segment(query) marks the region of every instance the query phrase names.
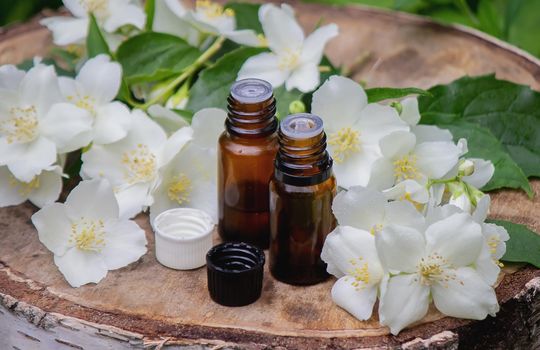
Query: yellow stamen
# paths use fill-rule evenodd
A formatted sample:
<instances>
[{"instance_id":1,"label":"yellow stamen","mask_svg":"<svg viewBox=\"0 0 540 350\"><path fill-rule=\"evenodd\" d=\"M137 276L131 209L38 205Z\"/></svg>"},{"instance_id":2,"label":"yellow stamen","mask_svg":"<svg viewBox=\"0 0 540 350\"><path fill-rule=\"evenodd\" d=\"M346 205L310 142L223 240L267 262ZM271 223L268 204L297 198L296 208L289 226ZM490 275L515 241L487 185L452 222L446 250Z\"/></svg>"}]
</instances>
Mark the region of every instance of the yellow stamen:
<instances>
[{"instance_id":1,"label":"yellow stamen","mask_svg":"<svg viewBox=\"0 0 540 350\"><path fill-rule=\"evenodd\" d=\"M98 17L105 17L109 15L109 11L108 4L109 0L79 0L80 5L88 12L93 14Z\"/></svg>"},{"instance_id":2,"label":"yellow stamen","mask_svg":"<svg viewBox=\"0 0 540 350\"><path fill-rule=\"evenodd\" d=\"M10 175L9 184L12 187L18 187L18 192L21 196L26 197L28 197L30 193L39 188L40 186L40 181L38 176L36 176L29 182L24 182L20 181L17 179L12 175Z\"/></svg>"},{"instance_id":3,"label":"yellow stamen","mask_svg":"<svg viewBox=\"0 0 540 350\"><path fill-rule=\"evenodd\" d=\"M223 16L232 17L235 15L234 10L229 8L225 9L222 5L208 0L196 0L196 10L203 12L205 16L211 19Z\"/></svg>"},{"instance_id":4,"label":"yellow stamen","mask_svg":"<svg viewBox=\"0 0 540 350\"><path fill-rule=\"evenodd\" d=\"M456 276L453 271L453 266L445 259L441 256L436 253L434 253L426 257L421 259L420 263L417 265L418 273L420 277L420 282L424 285L431 285L435 283L441 284L445 287L448 287L448 283L453 280L456 280ZM460 282L458 283L464 284Z\"/></svg>"},{"instance_id":5,"label":"yellow stamen","mask_svg":"<svg viewBox=\"0 0 540 350\"><path fill-rule=\"evenodd\" d=\"M347 271L347 275L353 278L351 285L358 290L363 289L370 283L371 277L369 271L369 266L368 262L364 261L362 257L356 259L352 259L349 261L353 267L353 268Z\"/></svg>"},{"instance_id":6,"label":"yellow stamen","mask_svg":"<svg viewBox=\"0 0 540 350\"><path fill-rule=\"evenodd\" d=\"M9 115L8 119L0 122L0 134L6 137L7 143L15 143L13 142L26 143L32 141L38 136L38 127L39 123L37 117L37 112L34 106L29 107L25 108L14 107L9 110Z\"/></svg>"},{"instance_id":7,"label":"yellow stamen","mask_svg":"<svg viewBox=\"0 0 540 350\"><path fill-rule=\"evenodd\" d=\"M370 229L370 233L373 235L374 235L382 231L383 227L383 224L379 223L380 224L376 224Z\"/></svg>"},{"instance_id":8,"label":"yellow stamen","mask_svg":"<svg viewBox=\"0 0 540 350\"><path fill-rule=\"evenodd\" d=\"M268 47L268 41L264 34L259 34L258 33L257 38L261 47Z\"/></svg>"},{"instance_id":9,"label":"yellow stamen","mask_svg":"<svg viewBox=\"0 0 540 350\"><path fill-rule=\"evenodd\" d=\"M495 255L497 251L497 248L501 241L499 236L497 235L492 235L487 239L487 243L490 250L491 255ZM497 259L493 257L494 262L500 267L504 267L504 264Z\"/></svg>"},{"instance_id":10,"label":"yellow stamen","mask_svg":"<svg viewBox=\"0 0 540 350\"><path fill-rule=\"evenodd\" d=\"M405 200L409 202L414 205L417 210L421 212L424 208L424 204L423 204L412 199L411 193L407 192L402 196L401 195L400 200Z\"/></svg>"},{"instance_id":11,"label":"yellow stamen","mask_svg":"<svg viewBox=\"0 0 540 350\"><path fill-rule=\"evenodd\" d=\"M84 109L88 111L92 114L94 115L96 114L95 105L95 98L92 97L88 95L82 96L78 94L76 96L70 95L72 96L67 96L67 100L74 104L78 107Z\"/></svg>"},{"instance_id":12,"label":"yellow stamen","mask_svg":"<svg viewBox=\"0 0 540 350\"><path fill-rule=\"evenodd\" d=\"M281 54L279 59L278 66L280 70L292 70L296 68L299 62L300 58L300 51L296 50L287 49L284 53Z\"/></svg>"},{"instance_id":13,"label":"yellow stamen","mask_svg":"<svg viewBox=\"0 0 540 350\"><path fill-rule=\"evenodd\" d=\"M83 251L101 252L102 249L106 246L105 239L105 230L103 221L99 220L87 219L82 216L79 221L71 225L71 234L68 242L75 245L79 249Z\"/></svg>"},{"instance_id":14,"label":"yellow stamen","mask_svg":"<svg viewBox=\"0 0 540 350\"><path fill-rule=\"evenodd\" d=\"M122 162L125 166L124 175L124 179L130 184L149 181L155 178L157 171L157 163L155 155L149 150L148 146L142 144L138 144L137 148L129 152L125 152L122 157Z\"/></svg>"},{"instance_id":15,"label":"yellow stamen","mask_svg":"<svg viewBox=\"0 0 540 350\"><path fill-rule=\"evenodd\" d=\"M178 204L182 204L190 201L191 182L189 178L184 174L182 173L174 177L168 189L167 193L170 200L178 202Z\"/></svg>"},{"instance_id":16,"label":"yellow stamen","mask_svg":"<svg viewBox=\"0 0 540 350\"><path fill-rule=\"evenodd\" d=\"M393 162L394 168L394 176L400 181L408 179L419 179L420 175L417 166L417 159L416 155L406 155L401 158Z\"/></svg>"},{"instance_id":17,"label":"yellow stamen","mask_svg":"<svg viewBox=\"0 0 540 350\"><path fill-rule=\"evenodd\" d=\"M328 144L334 146L333 152L332 156L337 163L340 163L347 159L352 153L361 151L360 144L360 135L359 131L347 127L339 130L338 132L330 134L329 137Z\"/></svg>"}]
</instances>

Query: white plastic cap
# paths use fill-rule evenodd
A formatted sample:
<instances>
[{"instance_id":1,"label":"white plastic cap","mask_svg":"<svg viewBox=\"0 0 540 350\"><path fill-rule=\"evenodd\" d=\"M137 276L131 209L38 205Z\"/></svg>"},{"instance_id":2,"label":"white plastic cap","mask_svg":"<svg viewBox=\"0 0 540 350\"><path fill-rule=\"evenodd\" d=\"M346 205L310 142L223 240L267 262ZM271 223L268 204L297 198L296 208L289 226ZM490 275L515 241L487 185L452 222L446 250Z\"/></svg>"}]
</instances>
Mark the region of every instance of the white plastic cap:
<instances>
[{"instance_id":1,"label":"white plastic cap","mask_svg":"<svg viewBox=\"0 0 540 350\"><path fill-rule=\"evenodd\" d=\"M196 269L206 264L206 254L212 246L212 236L214 225L212 218L205 212L197 209L187 208L174 208L166 211L158 215L153 222L153 226L155 234L155 240L156 258L163 265L170 268L182 270Z\"/></svg>"}]
</instances>

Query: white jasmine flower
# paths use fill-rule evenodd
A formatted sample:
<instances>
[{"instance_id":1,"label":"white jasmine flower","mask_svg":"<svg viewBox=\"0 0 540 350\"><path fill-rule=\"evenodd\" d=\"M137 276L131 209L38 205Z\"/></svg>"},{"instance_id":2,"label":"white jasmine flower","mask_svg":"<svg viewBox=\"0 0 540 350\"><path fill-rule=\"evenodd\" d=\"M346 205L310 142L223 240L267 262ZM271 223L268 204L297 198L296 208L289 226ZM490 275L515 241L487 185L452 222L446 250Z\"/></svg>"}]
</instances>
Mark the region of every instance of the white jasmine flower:
<instances>
[{"instance_id":1,"label":"white jasmine flower","mask_svg":"<svg viewBox=\"0 0 540 350\"><path fill-rule=\"evenodd\" d=\"M395 184L408 179L414 180L422 184L427 183L428 179L439 179L443 177L453 169L458 164L458 160L463 150L462 146L458 146L449 141L439 141L416 143L416 137L413 133L401 131L397 131L381 139L380 145L383 157L376 162L373 166L370 182L370 185L380 189L386 189L391 187Z\"/></svg>"},{"instance_id":2,"label":"white jasmine flower","mask_svg":"<svg viewBox=\"0 0 540 350\"><path fill-rule=\"evenodd\" d=\"M182 127L189 126L189 124L184 118L173 111L167 108L160 105L153 105L148 108L148 113L152 118L155 121L166 131L167 135L171 135Z\"/></svg>"},{"instance_id":3,"label":"white jasmine flower","mask_svg":"<svg viewBox=\"0 0 540 350\"><path fill-rule=\"evenodd\" d=\"M415 126L419 123L421 116L419 110L417 97L409 97L400 101L401 109L400 117L411 126Z\"/></svg>"},{"instance_id":4,"label":"white jasmine flower","mask_svg":"<svg viewBox=\"0 0 540 350\"><path fill-rule=\"evenodd\" d=\"M40 241L54 254L54 260L60 271L72 287L79 287L88 283L99 283L107 274L108 270L118 269L138 260L147 251L146 246L147 242L145 232L133 221L119 219L119 208L111 186L106 180L81 181L78 186L72 190L64 204L58 203L49 204L32 216L32 221L38 232Z\"/></svg>"},{"instance_id":5,"label":"white jasmine flower","mask_svg":"<svg viewBox=\"0 0 540 350\"><path fill-rule=\"evenodd\" d=\"M388 225L374 237L379 257L385 270L393 272L386 275L381 286L379 316L381 324L389 326L392 333L397 334L405 327L426 316L431 297L437 309L443 313L453 317L473 319L483 319L489 314L494 316L499 308L494 290L476 269L475 264L481 254L484 242L481 226L465 213L456 213L429 225L425 231L398 225Z\"/></svg>"},{"instance_id":6,"label":"white jasmine flower","mask_svg":"<svg viewBox=\"0 0 540 350\"><path fill-rule=\"evenodd\" d=\"M18 205L23 203L28 200L41 209L45 205L55 202L60 195L62 188L62 168L59 166L51 166L43 170L40 174L35 176L31 181L25 182L18 180L9 170L6 166L0 167L0 207Z\"/></svg>"},{"instance_id":7,"label":"white jasmine flower","mask_svg":"<svg viewBox=\"0 0 540 350\"><path fill-rule=\"evenodd\" d=\"M489 195L485 195L478 202L475 210L472 216L474 220L482 226L482 233L484 236L486 244L484 246L483 253L477 264L477 270L481 271L485 279L488 284L494 284L497 280L500 270L503 265L500 260L504 255L506 251L506 242L511 238L504 227L491 223L485 223L489 210L491 200Z\"/></svg>"},{"instance_id":8,"label":"white jasmine flower","mask_svg":"<svg viewBox=\"0 0 540 350\"><path fill-rule=\"evenodd\" d=\"M479 189L483 188L491 179L495 171L495 167L491 161L477 158L470 158L466 160L472 163L472 173L463 174L461 178L463 181L476 188Z\"/></svg>"},{"instance_id":9,"label":"white jasmine flower","mask_svg":"<svg viewBox=\"0 0 540 350\"><path fill-rule=\"evenodd\" d=\"M160 170L169 163L191 137L192 132L190 128L183 128L177 131L168 140L165 132L157 123L153 121L142 111L137 110L132 113L132 126L126 137L114 143L103 145L93 145L91 149L82 155L83 164L81 170L81 175L84 179L105 178L110 182L114 189L118 201L121 217L133 217L153 203L153 192L160 182Z\"/></svg>"},{"instance_id":10,"label":"white jasmine flower","mask_svg":"<svg viewBox=\"0 0 540 350\"><path fill-rule=\"evenodd\" d=\"M322 58L325 45L331 39L338 35L338 27L334 24L325 25L317 29L306 38L302 29L295 19L293 9L284 3L280 8L272 4L263 4L259 11L259 19L261 24L271 52L266 52L249 58L240 69L237 79L254 78L259 78L270 82L275 88L285 84L287 91L296 88L303 92L309 92L316 88L320 82L319 64Z\"/></svg>"},{"instance_id":11,"label":"white jasmine flower","mask_svg":"<svg viewBox=\"0 0 540 350\"><path fill-rule=\"evenodd\" d=\"M378 289L383 276L383 270L376 252L374 236L367 231L348 226L341 225L328 235L322 249L321 258L328 264L327 271L338 278L332 289L332 298L334 302L360 320L365 320L371 317L374 304L377 298Z\"/></svg>"},{"instance_id":12,"label":"white jasmine flower","mask_svg":"<svg viewBox=\"0 0 540 350\"><path fill-rule=\"evenodd\" d=\"M132 25L139 29L143 29L145 24L146 18L145 14L138 1L126 0L63 0L64 5L71 13L75 17L51 17L41 20L40 23L48 28L53 33L53 40L56 45L63 46L71 44L84 44L84 40L86 39L89 26L89 13L93 13L100 25L106 32L111 34L117 31L121 27L125 25Z\"/></svg>"},{"instance_id":13,"label":"white jasmine flower","mask_svg":"<svg viewBox=\"0 0 540 350\"><path fill-rule=\"evenodd\" d=\"M481 188L487 184L493 175L495 169L491 161L487 161L482 159L466 159L461 161L457 169L453 169L448 177L455 175L455 180L439 184L433 184L431 191L433 195L432 205L448 204L452 204L471 214L476 210L477 204L486 195L478 189Z\"/></svg>"},{"instance_id":14,"label":"white jasmine flower","mask_svg":"<svg viewBox=\"0 0 540 350\"><path fill-rule=\"evenodd\" d=\"M415 134L417 143L440 141L453 141L453 136L449 130L440 128L434 125L429 125L419 124L421 117L418 105L418 101L416 97L409 97L400 101L401 108L400 117L404 121L411 127L411 132Z\"/></svg>"},{"instance_id":15,"label":"white jasmine flower","mask_svg":"<svg viewBox=\"0 0 540 350\"><path fill-rule=\"evenodd\" d=\"M312 113L318 115L323 119L326 132L328 136L328 149L334 161L334 169L339 186L346 188L357 185L367 186L374 161L382 157L379 141L385 136L398 130L409 131L408 125L400 119L398 113L394 108L377 104L368 104L366 93L360 85L350 79L339 76L332 76L313 94Z\"/></svg>"},{"instance_id":16,"label":"white jasmine flower","mask_svg":"<svg viewBox=\"0 0 540 350\"><path fill-rule=\"evenodd\" d=\"M0 88L0 165L7 165L10 171L18 180L29 183L45 169L52 165L57 160L57 153L67 153L85 146L89 143L90 139L88 132L92 126L92 118L83 110L68 103L64 103L59 87L58 79L53 67L39 64L33 68L21 79L22 75L12 70L13 79L2 84L8 84L10 88Z\"/></svg>"},{"instance_id":17,"label":"white jasmine flower","mask_svg":"<svg viewBox=\"0 0 540 350\"><path fill-rule=\"evenodd\" d=\"M191 46L199 46L200 36L199 31L193 27L190 23L183 19L187 12L187 10L179 0L155 0L155 8L153 26L152 30L156 32L165 33L177 36L186 40Z\"/></svg>"},{"instance_id":18,"label":"white jasmine flower","mask_svg":"<svg viewBox=\"0 0 540 350\"><path fill-rule=\"evenodd\" d=\"M475 263L477 272L480 274L487 284L492 285L496 282L500 272L500 268L502 265L499 260L504 254L506 250L506 246L505 242L510 238L507 232L503 227L493 224L484 222L486 219L489 211L490 201L489 195L485 195L479 201L477 207L472 216L473 220L481 225L484 241L481 253L479 257ZM468 213L461 208L451 204L428 208L426 215L426 219L427 225L429 225L457 213Z\"/></svg>"},{"instance_id":19,"label":"white jasmine flower","mask_svg":"<svg viewBox=\"0 0 540 350\"><path fill-rule=\"evenodd\" d=\"M69 102L86 111L93 120L92 141L97 144L103 144L115 142L125 137L131 125L131 116L128 107L122 103L114 100L120 88L122 76L122 69L119 63L109 61L110 57L106 55L99 55L85 62L75 79L64 77L59 78L60 86L62 94Z\"/></svg>"},{"instance_id":20,"label":"white jasmine flower","mask_svg":"<svg viewBox=\"0 0 540 350\"><path fill-rule=\"evenodd\" d=\"M390 224L396 224L413 227L419 230L424 229L424 218L409 201L388 201L383 193L371 188L357 186L353 186L349 190L338 193L333 202L332 209L339 225L344 225L367 231L374 235L381 231L384 227Z\"/></svg>"},{"instance_id":21,"label":"white jasmine flower","mask_svg":"<svg viewBox=\"0 0 540 350\"><path fill-rule=\"evenodd\" d=\"M194 115L191 127L193 131L193 138L164 169L161 183L154 193L154 202L150 208L151 219L155 218L158 214L168 209L179 207L186 207L199 209L208 213L217 224L217 149L219 135L224 131L224 122L226 118L226 112L216 108L208 108L200 111Z\"/></svg>"},{"instance_id":22,"label":"white jasmine flower","mask_svg":"<svg viewBox=\"0 0 540 350\"><path fill-rule=\"evenodd\" d=\"M433 125L425 125L421 124L411 126L411 131L416 137L416 143L433 142L441 141L448 142L453 142L453 136L451 132L447 129L443 129Z\"/></svg>"},{"instance_id":23,"label":"white jasmine flower","mask_svg":"<svg viewBox=\"0 0 540 350\"><path fill-rule=\"evenodd\" d=\"M236 30L236 20L234 11L231 9L225 9L221 4L207 0L197 0L195 10L187 12L185 18L202 32L216 35L220 35L225 37L240 44L250 46L260 46L263 42L253 30ZM169 2L173 0L166 0Z\"/></svg>"},{"instance_id":24,"label":"white jasmine flower","mask_svg":"<svg viewBox=\"0 0 540 350\"><path fill-rule=\"evenodd\" d=\"M252 30L236 30L236 19L233 9L225 9L221 4L207 0L199 0L195 2L195 9L192 10L187 8L178 0L156 0L156 9L153 27L154 31L172 34L183 38L192 45L197 46L202 45L201 41L206 35L223 36L242 45L253 46L261 46L263 40Z\"/></svg>"},{"instance_id":25,"label":"white jasmine flower","mask_svg":"<svg viewBox=\"0 0 540 350\"><path fill-rule=\"evenodd\" d=\"M403 200L411 202L415 206L418 211L423 212L430 199L430 195L428 190L425 185L422 185L417 182L413 180L407 179L397 184L393 187L389 189L383 191L385 197L389 200Z\"/></svg>"},{"instance_id":26,"label":"white jasmine flower","mask_svg":"<svg viewBox=\"0 0 540 350\"><path fill-rule=\"evenodd\" d=\"M16 66L12 65L4 65L0 67L0 89L17 90L26 73L22 70L19 70Z\"/></svg>"}]
</instances>

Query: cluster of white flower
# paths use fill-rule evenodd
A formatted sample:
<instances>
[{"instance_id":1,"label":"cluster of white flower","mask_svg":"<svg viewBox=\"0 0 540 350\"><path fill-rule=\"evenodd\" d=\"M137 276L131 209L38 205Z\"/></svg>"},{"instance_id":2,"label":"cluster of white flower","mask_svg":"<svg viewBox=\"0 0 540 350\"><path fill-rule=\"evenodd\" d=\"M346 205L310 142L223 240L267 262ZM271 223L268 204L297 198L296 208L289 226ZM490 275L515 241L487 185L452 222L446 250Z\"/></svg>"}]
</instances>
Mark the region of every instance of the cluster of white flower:
<instances>
[{"instance_id":1,"label":"cluster of white flower","mask_svg":"<svg viewBox=\"0 0 540 350\"><path fill-rule=\"evenodd\" d=\"M157 116L156 122L140 110L131 111L122 103L114 100L120 88L122 72L119 64L111 61L107 55L100 55L85 62L75 79L57 76L53 68L39 63L27 73L10 66L0 67L0 175L0 206L18 205L28 199L43 209L36 214L34 222L45 245L55 253L55 262L72 286L98 281L105 276L107 270L123 266L120 262L130 263L134 255L122 255L129 259L107 263L108 255L120 254L123 248L103 242L111 233L108 219L130 219L150 206L152 217L169 208L187 206L207 211L217 220L217 194L216 173L218 136L223 130L226 113L219 109L204 109L195 114L190 127L181 117L162 107L153 108ZM83 149L81 175L84 180L74 189L65 205L71 224L61 215L64 211L56 201L62 190L63 160L65 153ZM133 234L133 239L125 243L139 246L134 252L141 252L147 241ZM139 229L131 223L125 223L120 234ZM105 263L85 265L94 259L105 259ZM99 196L110 189L114 199ZM88 197L83 205L82 192ZM102 210L99 200L104 202ZM97 187L94 191L87 189Z\"/></svg>"},{"instance_id":2,"label":"cluster of white flower","mask_svg":"<svg viewBox=\"0 0 540 350\"><path fill-rule=\"evenodd\" d=\"M265 52L250 58L244 63L238 75L238 79L251 78L259 78L270 82L275 88L285 84L287 90L297 89L303 92L309 92L316 88L320 82L319 64L322 58L324 49L328 41L338 35L338 27L334 24L325 25L317 29L306 38L302 29L295 19L294 11L288 4L282 4L280 9L271 3L260 6L259 15L259 20L262 26L266 40L271 52Z\"/></svg>"},{"instance_id":3,"label":"cluster of white flower","mask_svg":"<svg viewBox=\"0 0 540 350\"><path fill-rule=\"evenodd\" d=\"M428 125L418 125L420 115L416 98L407 98L399 103L401 113L391 106L368 102L366 93L360 84L342 76L332 76L314 93L311 111L323 119L328 137L328 148L335 162L334 168L339 186L346 189L355 186L366 186L383 191L388 199L409 201L422 211L426 211L429 200L432 206L450 203L472 213L478 202L484 195L479 189L490 180L494 172L494 167L491 162L479 159L460 159L467 151L466 139L461 139L455 144L451 133L447 130Z\"/></svg>"},{"instance_id":4,"label":"cluster of white flower","mask_svg":"<svg viewBox=\"0 0 540 350\"><path fill-rule=\"evenodd\" d=\"M444 315L480 320L499 311L493 287L497 280L508 234L503 227L485 223L491 199L479 190L490 181L495 169L491 161L462 158L467 152L466 139L455 143L450 132L434 126L419 125L418 100L409 97L391 106L369 102L363 87L348 78L333 75L313 95L311 111L323 119L338 185L344 189L336 198L332 207L339 225L327 238L322 255L330 273L339 278L331 291L334 302L361 320L371 317L375 301L379 298L379 320L395 334L426 315L431 300ZM147 113L115 101L122 85L122 67L104 54L87 60L75 78L58 77L53 67L38 63L26 73L10 65L0 67L0 206L16 205L29 200L42 209L31 218L44 245L54 253L55 262L72 287L100 281L109 271L138 260L146 251L146 235L130 218L149 208L151 219L166 209L180 206L203 209L217 221L217 144L227 112L213 107L196 112L190 124L171 110L157 104L149 106ZM238 79L258 77L289 90L312 91L321 83L319 66L327 42L339 33L336 24L322 26L306 37L290 6L261 5L258 15L264 34L249 30L238 30L234 11L206 0L197 1L194 9L185 8L178 0L156 0L152 30L172 34L203 50L226 38L247 46L267 46L269 51L248 58L239 71ZM93 14L113 51L123 39L143 29L147 18L138 0L63 0L74 17L53 17L41 21L52 31L56 45L82 44L88 33L89 13ZM71 192L65 204L55 203L61 193L63 169L67 152L82 150L81 183ZM167 107L186 105L190 79L168 100Z\"/></svg>"},{"instance_id":5,"label":"cluster of white flower","mask_svg":"<svg viewBox=\"0 0 540 350\"><path fill-rule=\"evenodd\" d=\"M0 127L0 165L4 166L0 174L0 181L6 184L2 188L3 196L0 204L4 206L19 204L28 199L40 207L55 201L61 192L62 165L65 154L93 144L101 144L113 142L125 137L131 126L130 110L122 102L113 101L120 87L121 75L121 68L119 64L111 62L107 56L99 56L90 60L83 66L75 79L57 76L53 67L38 63L26 73L10 65L0 67L3 85L0 89L0 97L2 104Z\"/></svg>"},{"instance_id":6,"label":"cluster of white flower","mask_svg":"<svg viewBox=\"0 0 540 350\"><path fill-rule=\"evenodd\" d=\"M499 311L493 286L500 271L499 262L505 251L505 242L509 237L505 229L497 225L484 223L490 204L489 197L478 190L490 180L494 170L490 162L482 160L459 160L467 151L466 140L454 144L451 133L433 126L417 125L420 118L416 99L408 98L400 103L401 114L391 107L378 104L368 104L366 94L360 85L346 78L333 76L314 94L312 111L323 118L328 136L329 149L334 159L338 184L346 189L338 194L333 204L333 210L339 225L327 238L321 258L328 264L328 272L339 278L332 290L332 297L336 303L361 320L370 319L375 301L379 297L379 320L395 334L408 325L421 319L426 315L431 299L439 311L447 315L461 318L482 319Z\"/></svg>"},{"instance_id":7,"label":"cluster of white flower","mask_svg":"<svg viewBox=\"0 0 540 350\"><path fill-rule=\"evenodd\" d=\"M205 47L213 36L223 36L240 44L250 46L264 46L265 42L264 37L258 35L252 30L236 30L236 18L233 10L225 8L220 4L206 0L198 0L194 9L187 8L178 0L156 0L152 29L156 32L167 33L183 38L193 46ZM52 31L55 45L63 46L74 44L83 44L88 34L89 12L94 15L98 23L105 33L108 44L114 49L129 35L136 32L126 30L132 28L140 31L145 27L146 15L139 0L63 0L64 5L74 17L52 17L44 19L40 22Z\"/></svg>"},{"instance_id":8,"label":"cluster of white flower","mask_svg":"<svg viewBox=\"0 0 540 350\"><path fill-rule=\"evenodd\" d=\"M164 129L140 110L135 110L132 115L132 127L125 138L107 145L94 145L82 155L83 164L81 170L82 179L106 178L112 185L119 203L121 217L131 218L150 206L151 218L167 209L187 206L204 210L209 213L217 222L217 186L216 182L217 172L217 141L219 134L223 131L226 114L223 110L211 108L202 110L194 115L191 126L185 126L175 131L168 138Z\"/></svg>"},{"instance_id":9,"label":"cluster of white flower","mask_svg":"<svg viewBox=\"0 0 540 350\"><path fill-rule=\"evenodd\" d=\"M120 28L131 26L139 30L144 28L146 17L139 0L63 0L63 4L71 13L75 17L51 17L43 19L41 23L49 28L53 34L55 45L64 46L74 44L84 44L88 33L89 23L89 14L92 13L105 33L106 39L111 48L116 48L124 38L124 34L120 33Z\"/></svg>"},{"instance_id":10,"label":"cluster of white flower","mask_svg":"<svg viewBox=\"0 0 540 350\"><path fill-rule=\"evenodd\" d=\"M264 46L265 42L263 37L258 35L252 30L236 30L236 20L234 11L219 4L208 0L197 0L194 9L188 9L178 0L156 0L156 10L153 25L153 30L178 36L184 39L193 46L204 47L208 44L209 40L216 36L222 36L242 45L253 46Z\"/></svg>"}]
</instances>

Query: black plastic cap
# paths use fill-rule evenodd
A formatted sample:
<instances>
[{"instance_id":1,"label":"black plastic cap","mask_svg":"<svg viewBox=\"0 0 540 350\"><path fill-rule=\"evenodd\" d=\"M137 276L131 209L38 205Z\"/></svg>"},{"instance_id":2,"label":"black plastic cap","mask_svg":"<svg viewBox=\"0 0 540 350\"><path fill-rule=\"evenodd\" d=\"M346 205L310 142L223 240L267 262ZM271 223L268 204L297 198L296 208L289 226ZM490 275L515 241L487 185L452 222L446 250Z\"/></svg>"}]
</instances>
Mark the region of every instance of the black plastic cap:
<instances>
[{"instance_id":1,"label":"black plastic cap","mask_svg":"<svg viewBox=\"0 0 540 350\"><path fill-rule=\"evenodd\" d=\"M211 298L217 303L226 306L244 306L253 303L260 297L262 288L263 278L263 269L265 262L265 258L264 251L254 246L244 243L234 243L230 242L218 245L209 250L206 257L207 265L207 272L208 288Z\"/></svg>"}]
</instances>

